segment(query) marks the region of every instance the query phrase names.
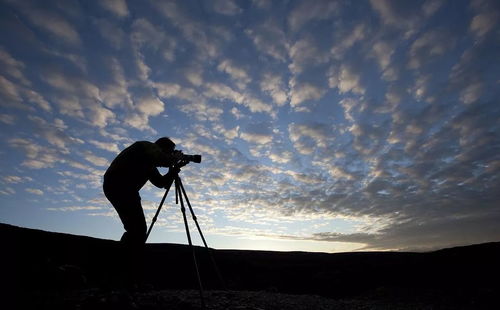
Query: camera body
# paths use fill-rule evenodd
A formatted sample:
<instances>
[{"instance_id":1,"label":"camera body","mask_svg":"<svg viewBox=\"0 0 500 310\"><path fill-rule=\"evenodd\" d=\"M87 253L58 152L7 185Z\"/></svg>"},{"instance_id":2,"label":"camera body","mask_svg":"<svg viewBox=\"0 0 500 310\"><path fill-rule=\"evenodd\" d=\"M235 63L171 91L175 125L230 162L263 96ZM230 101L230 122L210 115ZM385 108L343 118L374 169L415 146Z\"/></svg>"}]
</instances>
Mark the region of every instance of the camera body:
<instances>
[{"instance_id":1,"label":"camera body","mask_svg":"<svg viewBox=\"0 0 500 310\"><path fill-rule=\"evenodd\" d=\"M197 163L201 163L201 155L193 155L185 154L181 151L183 150L176 150L175 149L174 154L180 154L180 161L191 162Z\"/></svg>"}]
</instances>

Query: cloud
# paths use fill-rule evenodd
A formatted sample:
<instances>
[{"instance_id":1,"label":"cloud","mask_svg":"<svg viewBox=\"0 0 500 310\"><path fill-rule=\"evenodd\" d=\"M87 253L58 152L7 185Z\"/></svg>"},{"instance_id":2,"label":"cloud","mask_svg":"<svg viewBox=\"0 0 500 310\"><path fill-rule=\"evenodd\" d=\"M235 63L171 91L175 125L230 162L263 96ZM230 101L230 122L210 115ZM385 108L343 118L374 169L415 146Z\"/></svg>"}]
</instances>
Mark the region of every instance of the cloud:
<instances>
[{"instance_id":1,"label":"cloud","mask_svg":"<svg viewBox=\"0 0 500 310\"><path fill-rule=\"evenodd\" d=\"M238 7L238 5L232 0L214 0L213 5L214 11L220 14L227 15L231 16L236 15L242 12L242 9Z\"/></svg>"},{"instance_id":2,"label":"cloud","mask_svg":"<svg viewBox=\"0 0 500 310\"><path fill-rule=\"evenodd\" d=\"M204 94L206 97L223 101L227 100L239 104L246 106L250 111L254 113L263 112L272 113L272 106L265 103L249 94L245 93L241 93L232 89L232 88L226 85L219 83L207 83L204 85L207 91Z\"/></svg>"},{"instance_id":3,"label":"cloud","mask_svg":"<svg viewBox=\"0 0 500 310\"><path fill-rule=\"evenodd\" d=\"M6 183L14 184L28 182L33 181L33 178L29 177L24 177L13 175L7 175L9 176L4 176L3 179Z\"/></svg>"},{"instance_id":4,"label":"cloud","mask_svg":"<svg viewBox=\"0 0 500 310\"><path fill-rule=\"evenodd\" d=\"M26 188L25 191L32 194L42 196L40 195L44 195L44 192L41 190L40 189Z\"/></svg>"},{"instance_id":5,"label":"cloud","mask_svg":"<svg viewBox=\"0 0 500 310\"><path fill-rule=\"evenodd\" d=\"M293 152L286 150L284 150L276 149L268 155L269 159L275 163L284 164L290 163L294 158L295 157Z\"/></svg>"},{"instance_id":6,"label":"cloud","mask_svg":"<svg viewBox=\"0 0 500 310\"><path fill-rule=\"evenodd\" d=\"M263 123L257 123L248 125L244 130L240 131L240 138L248 142L259 144L267 144L273 141L273 134L271 125L268 123L261 122Z\"/></svg>"},{"instance_id":7,"label":"cloud","mask_svg":"<svg viewBox=\"0 0 500 310\"><path fill-rule=\"evenodd\" d=\"M203 154L203 163L182 169L200 214L211 219L209 232L283 239L355 243L366 249L408 249L440 247L455 243L489 241L497 235L499 164L498 49L494 42L498 23L492 21L498 5L483 0L457 5L431 0L412 2L376 1L352 4L336 1L292 1L212 2L204 5L183 1L149 1L137 11L131 2L101 2L96 6L79 6L77 2L64 3L6 2L9 7L2 24L7 31L0 52L0 92L2 111L0 117L7 160L0 180L4 186L0 193L12 205L25 193L27 205L40 198L48 202L65 200L64 205L54 206L51 211L81 211L83 215L108 216L114 213L98 209L106 200L85 202L92 195L105 199L101 191L103 170L118 152L138 139L154 141L159 134L171 136L188 154ZM70 26L76 39L71 43L71 31L56 33L55 29L32 22L28 11L48 12ZM163 194L149 186L142 193L150 219L157 196ZM23 191L28 187L36 191L41 173L48 182L38 189L44 194L38 197ZM167 229L183 230L179 214ZM63 216L50 211L52 217Z\"/></svg>"},{"instance_id":8,"label":"cloud","mask_svg":"<svg viewBox=\"0 0 500 310\"><path fill-rule=\"evenodd\" d=\"M2 122L9 125L14 125L16 120L15 116L7 114L0 114L0 122Z\"/></svg>"},{"instance_id":9,"label":"cloud","mask_svg":"<svg viewBox=\"0 0 500 310\"><path fill-rule=\"evenodd\" d=\"M52 56L53 56L64 59L66 61L68 61L81 70L82 72L87 73L87 62L84 56L75 53L71 53L61 52L55 49L51 48L44 48L43 51Z\"/></svg>"},{"instance_id":10,"label":"cloud","mask_svg":"<svg viewBox=\"0 0 500 310\"><path fill-rule=\"evenodd\" d=\"M77 31L66 19L62 17L54 11L50 11L32 7L29 7L24 4L20 5L20 6L25 14L26 14L32 23L58 39L60 39L70 45L74 45L78 46L82 44L80 36Z\"/></svg>"},{"instance_id":11,"label":"cloud","mask_svg":"<svg viewBox=\"0 0 500 310\"><path fill-rule=\"evenodd\" d=\"M181 139L177 138L173 139L176 143L178 148L188 149L191 154L203 154L203 163L215 159L219 161L225 160L221 157L224 157L221 151L221 149L211 143L207 143L199 140L203 140L200 137L193 134L190 134L187 138ZM198 180L200 181L206 177L204 177Z\"/></svg>"},{"instance_id":12,"label":"cloud","mask_svg":"<svg viewBox=\"0 0 500 310\"><path fill-rule=\"evenodd\" d=\"M251 80L247 72L242 68L237 66L231 61L227 59L221 61L217 67L219 71L227 73L233 80L235 80L238 87L241 90L245 89L246 85L251 82Z\"/></svg>"},{"instance_id":13,"label":"cloud","mask_svg":"<svg viewBox=\"0 0 500 310\"><path fill-rule=\"evenodd\" d=\"M316 100L321 99L325 94L327 89L323 89L309 83L297 83L298 85L291 87L290 96L290 105L295 108L301 111L304 110L298 106L307 101ZM306 109L307 111L307 106Z\"/></svg>"},{"instance_id":14,"label":"cloud","mask_svg":"<svg viewBox=\"0 0 500 310\"><path fill-rule=\"evenodd\" d=\"M269 114L271 117L275 117L275 112L273 109L272 105L266 103L258 98L252 96L251 94L247 93L244 98L243 105L247 107L250 111L254 113L258 113L260 112Z\"/></svg>"},{"instance_id":15,"label":"cloud","mask_svg":"<svg viewBox=\"0 0 500 310\"><path fill-rule=\"evenodd\" d=\"M33 110L33 107L27 103L32 103L45 111L50 112L52 109L50 103L41 95L37 92L30 89L24 86L14 82L0 75L0 97L4 97L1 104L6 107L14 107L20 109Z\"/></svg>"},{"instance_id":16,"label":"cloud","mask_svg":"<svg viewBox=\"0 0 500 310\"><path fill-rule=\"evenodd\" d=\"M75 95L82 95L86 97L97 101L101 101L100 92L99 88L95 85L89 81L82 78L78 76L73 76L60 72L53 70L45 72L44 77L44 81L53 87L68 94Z\"/></svg>"},{"instance_id":17,"label":"cloud","mask_svg":"<svg viewBox=\"0 0 500 310\"><path fill-rule=\"evenodd\" d=\"M19 81L26 86L30 86L31 82L24 77L23 71L25 67L24 63L13 58L4 48L0 46L0 62L3 68L3 73Z\"/></svg>"},{"instance_id":18,"label":"cloud","mask_svg":"<svg viewBox=\"0 0 500 310\"><path fill-rule=\"evenodd\" d=\"M290 13L288 17L288 23L292 31L297 31L308 23L313 21L326 20L332 17L336 12L337 14L339 8L337 3L333 1L325 0L319 0L314 2L304 1L300 2Z\"/></svg>"},{"instance_id":19,"label":"cloud","mask_svg":"<svg viewBox=\"0 0 500 310\"><path fill-rule=\"evenodd\" d=\"M493 3L493 1L472 1L471 5L476 14L472 19L470 23L469 30L471 32L478 38L481 39L490 32L494 28L498 21L500 14L500 10Z\"/></svg>"},{"instance_id":20,"label":"cloud","mask_svg":"<svg viewBox=\"0 0 500 310\"><path fill-rule=\"evenodd\" d=\"M200 59L215 58L220 54L220 43L228 40L226 34L216 27L210 27L210 25L206 25L194 19L185 12L189 9L183 9L181 5L177 2L153 1L152 4L158 11L161 14L169 20L182 34L184 38L195 46L197 54L193 55L194 58L199 57Z\"/></svg>"},{"instance_id":21,"label":"cloud","mask_svg":"<svg viewBox=\"0 0 500 310\"><path fill-rule=\"evenodd\" d=\"M201 86L203 83L203 68L200 66L194 66L187 68L185 71L185 76L188 81L195 86Z\"/></svg>"},{"instance_id":22,"label":"cloud","mask_svg":"<svg viewBox=\"0 0 500 310\"><path fill-rule=\"evenodd\" d=\"M413 69L417 69L437 56L443 55L454 46L455 42L454 35L448 31L443 29L433 29L423 34L414 41L409 52L409 61L408 66Z\"/></svg>"},{"instance_id":23,"label":"cloud","mask_svg":"<svg viewBox=\"0 0 500 310\"><path fill-rule=\"evenodd\" d=\"M95 155L89 151L88 151L83 154L84 159L89 162L96 166L103 167L108 167L109 163L110 164L106 158L100 157Z\"/></svg>"},{"instance_id":24,"label":"cloud","mask_svg":"<svg viewBox=\"0 0 500 310\"><path fill-rule=\"evenodd\" d=\"M59 108L59 112L64 115L66 115L80 119L96 127L103 128L113 121L115 114L109 110L101 106L100 102L91 101L93 100L80 99L75 96L62 96L55 99L55 101Z\"/></svg>"},{"instance_id":25,"label":"cloud","mask_svg":"<svg viewBox=\"0 0 500 310\"><path fill-rule=\"evenodd\" d=\"M35 125L37 129L36 132L36 136L40 136L44 138L47 142L58 149L62 153L67 154L70 152L69 145L76 143L79 141L67 135L65 131L68 128L62 119L55 119L50 122L48 122L44 119L34 116L29 116L28 119L32 121Z\"/></svg>"},{"instance_id":26,"label":"cloud","mask_svg":"<svg viewBox=\"0 0 500 310\"><path fill-rule=\"evenodd\" d=\"M159 98L147 96L136 100L134 106L136 111L131 114L125 121L125 123L134 128L141 130L145 130L154 131L149 125L149 118L153 116L157 116L164 111L164 104Z\"/></svg>"},{"instance_id":27,"label":"cloud","mask_svg":"<svg viewBox=\"0 0 500 310\"><path fill-rule=\"evenodd\" d=\"M383 41L379 41L374 44L373 49L373 55L377 61L377 62L379 66L382 71L386 70L390 64L391 58L394 52L394 48L389 44Z\"/></svg>"},{"instance_id":28,"label":"cloud","mask_svg":"<svg viewBox=\"0 0 500 310\"><path fill-rule=\"evenodd\" d=\"M280 61L285 62L288 58L288 54L289 46L286 35L284 31L274 20L271 19L261 24L253 26L245 30L245 34L249 36L257 49L258 50Z\"/></svg>"},{"instance_id":29,"label":"cloud","mask_svg":"<svg viewBox=\"0 0 500 310\"><path fill-rule=\"evenodd\" d=\"M424 24L425 19L429 18L438 11L438 9L442 6L443 2L442 0L432 0L426 1L422 6L420 1L414 1L410 3L405 3L395 0L370 0L372 8L379 14L381 19L384 24L392 26L404 31L404 36L407 38L414 34L420 26Z\"/></svg>"},{"instance_id":30,"label":"cloud","mask_svg":"<svg viewBox=\"0 0 500 310\"><path fill-rule=\"evenodd\" d=\"M428 17L432 16L441 9L441 7L445 4L445 0L429 0L425 1L422 7L422 9L424 13L424 15Z\"/></svg>"},{"instance_id":31,"label":"cloud","mask_svg":"<svg viewBox=\"0 0 500 310\"><path fill-rule=\"evenodd\" d=\"M351 92L356 94L363 95L366 91L366 89L361 81L361 74L363 71L361 67L359 62L351 64L346 62L338 66L332 66L327 73L328 80L328 84L330 88L337 88L341 94Z\"/></svg>"},{"instance_id":32,"label":"cloud","mask_svg":"<svg viewBox=\"0 0 500 310\"><path fill-rule=\"evenodd\" d=\"M441 130L440 135L425 138L428 125L422 122L426 120L433 124L428 115L435 115L436 111L414 117L415 124L409 124L405 139L419 141L419 152L401 153L396 146L380 155L373 155L362 159L362 163L371 165L374 178L369 177L362 181L367 175L352 174L344 168L365 171L359 164L354 165L359 158L352 156L337 158L336 162L325 156L318 164L329 170L336 183L332 187L334 193L346 187L349 196L326 195L321 198L325 203L325 210L342 210L352 214L362 212L372 217L387 216L389 220L386 225L372 233L361 232L350 234L329 233L314 235L313 239L346 242L366 243L368 249L396 249L435 248L445 246L442 240L453 240L454 244L463 244L459 237L451 237L462 224L472 230L474 221L467 220L474 218L479 221L480 215L470 206L478 204L478 196L471 191L480 190L471 184L477 182L485 183L477 179L468 184L469 194L465 195L459 181L465 181L477 167L453 163L452 158L455 153L452 141L459 137L472 137L463 142L463 150L482 149L474 144L478 142L474 135L485 137L486 131L478 128L489 128L493 123L485 118L480 126L476 121L484 108L470 106L470 110L459 117L455 117L451 125L461 132L456 132L450 128ZM347 105L352 119L357 122L355 134L360 137L375 131L361 122L357 102L352 102ZM494 212L493 202L496 194L491 193L480 204L486 207L481 212ZM471 154L467 151L467 162L482 160L488 162L491 157L485 154ZM460 193L463 200L458 202L451 198ZM439 161L448 162L444 171ZM498 181L490 180L488 186L494 186ZM455 211L447 214L446 207L451 207ZM487 225L489 233L493 230L493 225ZM482 141L488 144L493 143L491 139ZM443 219L438 223L434 223L432 219ZM476 235L471 239L484 238ZM373 113L374 108L364 112ZM423 196L417 194L419 187ZM440 224L444 230L438 232ZM482 179L490 179L485 174Z\"/></svg>"},{"instance_id":33,"label":"cloud","mask_svg":"<svg viewBox=\"0 0 500 310\"><path fill-rule=\"evenodd\" d=\"M356 43L364 40L367 32L365 24L358 24L348 33L347 33L336 41L339 41L330 50L334 58L338 60L342 59L347 51L355 45Z\"/></svg>"},{"instance_id":34,"label":"cloud","mask_svg":"<svg viewBox=\"0 0 500 310\"><path fill-rule=\"evenodd\" d=\"M116 24L107 19L98 19L94 21L102 38L106 40L110 45L117 49L121 49L125 40L125 32Z\"/></svg>"},{"instance_id":35,"label":"cloud","mask_svg":"<svg viewBox=\"0 0 500 310\"><path fill-rule=\"evenodd\" d=\"M354 113L359 110L359 101L352 98L345 98L341 100L340 100L339 104L344 110L344 118L349 121L351 122L355 122L355 118Z\"/></svg>"},{"instance_id":36,"label":"cloud","mask_svg":"<svg viewBox=\"0 0 500 310\"><path fill-rule=\"evenodd\" d=\"M398 6L396 1L384 0L371 0L370 2L372 6L380 15L384 23L391 24L396 24L396 25L400 24L405 23L404 18L410 14L405 11L405 6L403 5ZM411 21L406 21L409 22Z\"/></svg>"},{"instance_id":37,"label":"cloud","mask_svg":"<svg viewBox=\"0 0 500 310\"><path fill-rule=\"evenodd\" d=\"M131 100L127 91L125 83L121 74L121 68L117 62L112 61L110 66L115 77L119 83L106 86L102 92L94 83L79 77L72 76L55 71L47 72L45 82L57 89L59 94L55 96L55 102L58 107L61 114L67 115L84 120L96 127L103 128L115 121L116 114L102 105L103 100L108 106L112 107L117 104L125 104ZM137 106L141 108L142 104Z\"/></svg>"},{"instance_id":38,"label":"cloud","mask_svg":"<svg viewBox=\"0 0 500 310\"><path fill-rule=\"evenodd\" d=\"M274 103L278 106L282 106L286 104L288 100L287 90L280 76L270 73L265 73L260 83L260 87L262 91L270 95Z\"/></svg>"},{"instance_id":39,"label":"cloud","mask_svg":"<svg viewBox=\"0 0 500 310\"><path fill-rule=\"evenodd\" d=\"M175 51L177 43L171 36L167 35L166 30L154 26L151 22L144 18L141 18L134 21L132 25L131 42L135 45L136 49L141 49L139 48L146 47L150 48L155 52L159 50L164 58L169 61L173 61L175 58Z\"/></svg>"},{"instance_id":40,"label":"cloud","mask_svg":"<svg viewBox=\"0 0 500 310\"><path fill-rule=\"evenodd\" d=\"M206 93L202 96L192 88L182 87L178 84L166 83L154 83L153 86L156 90L159 97L180 100L183 102L176 107L182 112L199 120L204 121L204 120L215 121L219 120L223 111L220 107L213 103L209 104L204 96L211 98L215 98L218 100L230 99L240 95L228 87L224 86L207 84L205 86L212 90ZM222 90L218 88L222 86Z\"/></svg>"},{"instance_id":41,"label":"cloud","mask_svg":"<svg viewBox=\"0 0 500 310\"><path fill-rule=\"evenodd\" d=\"M9 196L7 195L12 195L16 194L16 192L13 188L9 187L4 187L4 189L2 190L0 190L0 194L2 195Z\"/></svg>"},{"instance_id":42,"label":"cloud","mask_svg":"<svg viewBox=\"0 0 500 310\"><path fill-rule=\"evenodd\" d=\"M113 108L118 106L127 108L131 108L133 104L131 95L128 91L128 83L122 66L116 57L112 57L107 62L112 78L112 82L102 87L99 93L102 99L104 105L110 108Z\"/></svg>"},{"instance_id":43,"label":"cloud","mask_svg":"<svg viewBox=\"0 0 500 310\"><path fill-rule=\"evenodd\" d=\"M92 206L67 206L69 207L51 208L46 208L46 210L53 211L65 212L84 211L89 211L100 210L104 209L102 207Z\"/></svg>"},{"instance_id":44,"label":"cloud","mask_svg":"<svg viewBox=\"0 0 500 310\"><path fill-rule=\"evenodd\" d=\"M164 103L160 100L158 98L148 97L140 100L136 103L136 107L138 111L148 116L155 116L160 114L160 113L164 111Z\"/></svg>"},{"instance_id":45,"label":"cloud","mask_svg":"<svg viewBox=\"0 0 500 310\"><path fill-rule=\"evenodd\" d=\"M66 115L78 118L84 118L83 107L83 106L77 96L59 96L54 100L59 109L59 111L62 115Z\"/></svg>"},{"instance_id":46,"label":"cloud","mask_svg":"<svg viewBox=\"0 0 500 310\"><path fill-rule=\"evenodd\" d=\"M495 89L496 85L494 79L484 78L493 74L497 70L496 66L491 66L492 62L496 55L496 49L491 47L487 40L477 40L474 45L462 51L460 58L452 67L448 81L449 89L447 93L455 94L459 94L459 100L466 104L470 104L477 101L480 97L488 93L486 89Z\"/></svg>"},{"instance_id":47,"label":"cloud","mask_svg":"<svg viewBox=\"0 0 500 310\"><path fill-rule=\"evenodd\" d=\"M500 217L496 212L488 215L451 218L436 218L427 222L422 222L418 221L398 223L388 226L377 233L355 233L351 234L331 233L322 233L314 234L311 239L316 240L342 242L352 242L364 244L363 249L371 250L388 249L408 251L423 251L436 250L445 247L476 243L480 240L490 240L489 236L494 235L498 235L499 231L495 222ZM477 230L478 225L482 225L483 229Z\"/></svg>"},{"instance_id":48,"label":"cloud","mask_svg":"<svg viewBox=\"0 0 500 310\"><path fill-rule=\"evenodd\" d=\"M184 99L188 99L189 98L180 94L184 91L185 94L189 93L189 89L186 93L185 89L182 89L180 85L179 84L167 83L154 83L153 87L157 90L159 97L166 98L171 98L180 97Z\"/></svg>"},{"instance_id":49,"label":"cloud","mask_svg":"<svg viewBox=\"0 0 500 310\"><path fill-rule=\"evenodd\" d=\"M125 0L103 0L98 3L105 9L114 14L118 17L123 18L128 16L129 14L128 8Z\"/></svg>"},{"instance_id":50,"label":"cloud","mask_svg":"<svg viewBox=\"0 0 500 310\"><path fill-rule=\"evenodd\" d=\"M237 119L241 119L242 118L246 116L240 111L240 110L235 107L233 107L230 111L233 116Z\"/></svg>"},{"instance_id":51,"label":"cloud","mask_svg":"<svg viewBox=\"0 0 500 310\"><path fill-rule=\"evenodd\" d=\"M110 142L104 142L93 140L91 140L87 142L102 150L105 150L115 154L118 153L119 153L119 149L116 143Z\"/></svg>"},{"instance_id":52,"label":"cloud","mask_svg":"<svg viewBox=\"0 0 500 310\"><path fill-rule=\"evenodd\" d=\"M486 35L492 29L493 29L498 20L499 14L496 12L485 12L487 13L482 13L475 16L472 20L470 26L470 31L474 33L478 37L482 37Z\"/></svg>"},{"instance_id":53,"label":"cloud","mask_svg":"<svg viewBox=\"0 0 500 310\"><path fill-rule=\"evenodd\" d=\"M47 150L39 145L36 144L30 140L18 138L13 138L8 141L9 145L13 148L23 150L29 160L23 162L23 165L33 168L40 168L53 166L54 162L58 160L53 151L46 152L48 153L40 156L40 154Z\"/></svg>"},{"instance_id":54,"label":"cloud","mask_svg":"<svg viewBox=\"0 0 500 310\"><path fill-rule=\"evenodd\" d=\"M31 90L24 90L24 95L27 100L38 105L38 107L47 112L53 111L51 105L42 95L35 91Z\"/></svg>"},{"instance_id":55,"label":"cloud","mask_svg":"<svg viewBox=\"0 0 500 310\"><path fill-rule=\"evenodd\" d=\"M321 49L318 45L315 38L312 36L308 36L301 39L292 44L289 50L289 55L292 61L289 67L291 72L297 75L314 66L321 65L326 63L330 60L330 56L328 51Z\"/></svg>"},{"instance_id":56,"label":"cloud","mask_svg":"<svg viewBox=\"0 0 500 310\"><path fill-rule=\"evenodd\" d=\"M230 142L239 136L240 129L240 126L234 126L236 127L230 129L226 129L223 125L217 124L215 124L213 128L214 128L215 131L221 134L225 137L227 143L232 143Z\"/></svg>"},{"instance_id":57,"label":"cloud","mask_svg":"<svg viewBox=\"0 0 500 310\"><path fill-rule=\"evenodd\" d=\"M116 115L110 110L104 107L99 104L89 105L89 120L91 124L97 127L102 128L106 127L108 124L114 122Z\"/></svg>"},{"instance_id":58,"label":"cloud","mask_svg":"<svg viewBox=\"0 0 500 310\"><path fill-rule=\"evenodd\" d=\"M467 86L460 94L460 100L465 104L470 104L476 102L480 97L482 93L483 89L483 85L479 82L475 82Z\"/></svg>"},{"instance_id":59,"label":"cloud","mask_svg":"<svg viewBox=\"0 0 500 310\"><path fill-rule=\"evenodd\" d=\"M411 90L415 99L420 100L424 99L424 98L429 92L431 77L431 76L427 74L425 75L421 75L415 78L414 85L412 89Z\"/></svg>"},{"instance_id":60,"label":"cloud","mask_svg":"<svg viewBox=\"0 0 500 310\"><path fill-rule=\"evenodd\" d=\"M269 9L272 5L272 4L271 0L252 0L253 4L257 7L261 9Z\"/></svg>"},{"instance_id":61,"label":"cloud","mask_svg":"<svg viewBox=\"0 0 500 310\"><path fill-rule=\"evenodd\" d=\"M288 126L289 137L295 148L299 153L307 155L311 153L318 148L323 148L327 146L327 142L330 138L331 132L328 127L324 124L319 123L301 124L297 124L293 123Z\"/></svg>"},{"instance_id":62,"label":"cloud","mask_svg":"<svg viewBox=\"0 0 500 310\"><path fill-rule=\"evenodd\" d=\"M22 100L17 87L16 86L16 85L7 79L0 75L0 96L4 97L4 98L9 101L2 104L5 105L10 105L8 106L14 105L13 103L17 102L21 102Z\"/></svg>"},{"instance_id":63,"label":"cloud","mask_svg":"<svg viewBox=\"0 0 500 310\"><path fill-rule=\"evenodd\" d=\"M183 104L179 108L180 111L188 115L193 116L198 120L203 121L209 120L207 121L219 121L221 116L224 112L223 109L215 105L212 105L204 101L194 101L194 102Z\"/></svg>"},{"instance_id":64,"label":"cloud","mask_svg":"<svg viewBox=\"0 0 500 310\"><path fill-rule=\"evenodd\" d=\"M137 76L138 75L140 80L146 84L149 82L150 75L152 70L151 69L147 64L145 61L145 57L144 56L141 52L137 51L135 51L135 64L137 72Z\"/></svg>"},{"instance_id":65,"label":"cloud","mask_svg":"<svg viewBox=\"0 0 500 310\"><path fill-rule=\"evenodd\" d=\"M67 164L71 167L85 171L82 173L72 170L58 171L57 174L65 178L72 178L66 181L73 187L82 188L88 188L88 187L101 190L102 188L102 177L104 173L104 170L99 170L75 161L67 161ZM61 190L63 193L69 191L66 189ZM80 199L76 199L76 201L83 201Z\"/></svg>"}]
</instances>

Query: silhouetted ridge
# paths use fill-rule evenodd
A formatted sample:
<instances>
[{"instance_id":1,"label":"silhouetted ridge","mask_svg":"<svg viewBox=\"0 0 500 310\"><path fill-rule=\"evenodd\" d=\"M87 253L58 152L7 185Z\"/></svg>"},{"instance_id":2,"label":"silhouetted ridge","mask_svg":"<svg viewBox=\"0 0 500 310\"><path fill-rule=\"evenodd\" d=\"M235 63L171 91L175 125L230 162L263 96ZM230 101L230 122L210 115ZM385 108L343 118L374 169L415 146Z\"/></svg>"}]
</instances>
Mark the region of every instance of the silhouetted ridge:
<instances>
[{"instance_id":1,"label":"silhouetted ridge","mask_svg":"<svg viewBox=\"0 0 500 310\"><path fill-rule=\"evenodd\" d=\"M498 291L500 274L500 241L483 244L445 249L428 253L388 252L318 253L233 250L214 250L214 257L229 287L235 290L266 290L272 292L280 292L304 294L317 294L333 297L355 296L387 288L450 291L471 290L486 288L491 291ZM95 287L115 287L122 284L122 255L120 242L23 228L0 223L0 235L5 242L2 258L2 274L6 275L4 283L13 283L11 289L30 291L44 289L77 289ZM146 282L156 289L195 289L196 285L190 249L187 245L165 244L147 244L144 276ZM207 289L221 289L204 247L196 247L202 280Z\"/></svg>"}]
</instances>

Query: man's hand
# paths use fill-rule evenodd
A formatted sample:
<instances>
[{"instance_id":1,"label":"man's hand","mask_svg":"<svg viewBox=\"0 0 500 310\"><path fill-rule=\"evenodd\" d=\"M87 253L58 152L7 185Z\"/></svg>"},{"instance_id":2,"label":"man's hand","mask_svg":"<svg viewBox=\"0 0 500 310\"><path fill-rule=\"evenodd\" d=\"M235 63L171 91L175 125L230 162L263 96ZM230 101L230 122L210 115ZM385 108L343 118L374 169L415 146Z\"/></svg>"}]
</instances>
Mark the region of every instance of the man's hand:
<instances>
[{"instance_id":1,"label":"man's hand","mask_svg":"<svg viewBox=\"0 0 500 310\"><path fill-rule=\"evenodd\" d=\"M169 170L168 175L174 176L180 172L181 171L180 167L176 166L172 166L174 167L170 167Z\"/></svg>"},{"instance_id":2,"label":"man's hand","mask_svg":"<svg viewBox=\"0 0 500 310\"><path fill-rule=\"evenodd\" d=\"M170 166L168 173L162 176L163 182L163 188L170 188L171 185L174 180L174 179L181 170L179 167L173 166L171 168Z\"/></svg>"}]
</instances>

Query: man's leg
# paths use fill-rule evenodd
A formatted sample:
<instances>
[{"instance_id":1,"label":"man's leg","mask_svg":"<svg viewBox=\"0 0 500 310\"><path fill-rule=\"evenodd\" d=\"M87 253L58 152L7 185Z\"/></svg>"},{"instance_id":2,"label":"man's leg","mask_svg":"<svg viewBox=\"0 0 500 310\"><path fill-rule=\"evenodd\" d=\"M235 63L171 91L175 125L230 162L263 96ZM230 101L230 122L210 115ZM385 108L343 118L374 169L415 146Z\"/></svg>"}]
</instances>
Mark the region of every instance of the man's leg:
<instances>
[{"instance_id":1,"label":"man's leg","mask_svg":"<svg viewBox=\"0 0 500 310\"><path fill-rule=\"evenodd\" d=\"M139 194L134 197L130 197L127 200L127 205L126 212L119 213L126 231L122 236L121 241L125 246L125 253L126 257L124 259L128 267L126 271L129 275L130 285L134 286L140 284L144 281L144 248L147 228Z\"/></svg>"},{"instance_id":2,"label":"man's leg","mask_svg":"<svg viewBox=\"0 0 500 310\"><path fill-rule=\"evenodd\" d=\"M144 246L147 228L139 194L137 192L132 194L123 194L127 191L110 191L109 188L105 193L107 198L112 203L120 218L126 231L122 236L121 241L124 246L123 259L124 266L123 275L127 274L127 279L125 284L132 285L139 283L143 280L142 276L144 260Z\"/></svg>"},{"instance_id":3,"label":"man's leg","mask_svg":"<svg viewBox=\"0 0 500 310\"><path fill-rule=\"evenodd\" d=\"M126 190L115 189L111 189L105 186L105 194L109 201L110 201L117 212L124 226L125 232L122 236L121 240L124 244L137 245L142 245L145 241L147 228L141 203L141 199L138 192L131 193Z\"/></svg>"},{"instance_id":4,"label":"man's leg","mask_svg":"<svg viewBox=\"0 0 500 310\"><path fill-rule=\"evenodd\" d=\"M122 236L121 241L125 244L135 247L140 247L144 245L146 237L147 228L144 213L143 211L139 194L138 194L131 197L127 197L126 201L123 202L124 206L120 207L120 210L117 209L118 213L126 231Z\"/></svg>"}]
</instances>

